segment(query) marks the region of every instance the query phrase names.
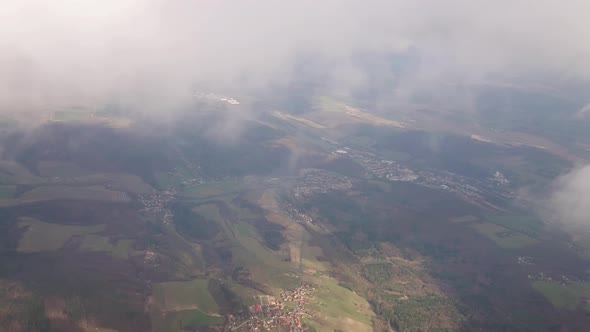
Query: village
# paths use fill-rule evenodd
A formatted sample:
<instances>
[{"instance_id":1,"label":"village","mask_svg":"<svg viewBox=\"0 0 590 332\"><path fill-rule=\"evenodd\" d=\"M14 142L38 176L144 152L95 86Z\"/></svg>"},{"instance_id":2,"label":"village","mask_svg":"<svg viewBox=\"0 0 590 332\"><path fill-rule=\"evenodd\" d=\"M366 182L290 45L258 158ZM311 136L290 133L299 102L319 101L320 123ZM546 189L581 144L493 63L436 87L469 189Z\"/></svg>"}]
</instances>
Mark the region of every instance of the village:
<instances>
[{"instance_id":1,"label":"village","mask_svg":"<svg viewBox=\"0 0 590 332\"><path fill-rule=\"evenodd\" d=\"M309 168L302 171L302 175L297 181L292 189L293 194L296 196L307 196L320 193L326 193L332 191L348 190L352 188L353 183L351 178L338 174L319 169L315 169Z\"/></svg>"},{"instance_id":2,"label":"village","mask_svg":"<svg viewBox=\"0 0 590 332\"><path fill-rule=\"evenodd\" d=\"M378 159L373 153L363 152L352 149L346 147L346 148L337 150L333 153L350 158L364 167L366 171L366 176L374 176L378 178L386 179L392 181L406 181L410 182L416 180L418 177L414 171L406 167L403 167L399 162Z\"/></svg>"},{"instance_id":3,"label":"village","mask_svg":"<svg viewBox=\"0 0 590 332\"><path fill-rule=\"evenodd\" d=\"M305 306L311 301L315 300L314 292L316 288L306 283L301 283L298 287L292 290L280 290L280 299L267 295L260 295L256 297L257 303L250 305L247 311L240 317L228 316L223 331L278 331L301 332L308 330L303 321L303 317L311 317L313 313Z\"/></svg>"},{"instance_id":4,"label":"village","mask_svg":"<svg viewBox=\"0 0 590 332\"><path fill-rule=\"evenodd\" d=\"M426 169L420 170L413 170L402 162L379 159L375 154L345 147L335 150L333 153L346 158L350 158L364 167L366 171L365 176L369 178L373 177L394 182L411 182L434 189L453 193L468 201L484 207L495 209L495 207L487 202L486 197L492 196L502 200L508 200L514 198L514 193L508 190L507 186L510 182L502 173L498 171L492 176L486 179L477 179L469 178L453 173Z\"/></svg>"},{"instance_id":5,"label":"village","mask_svg":"<svg viewBox=\"0 0 590 332\"><path fill-rule=\"evenodd\" d=\"M512 200L515 194L507 188L498 184L498 180L494 178L481 180L468 178L453 173L445 172L424 171L418 172L419 177L414 183L427 187L453 193L461 197L465 200L485 208L497 209L498 208L488 201L491 196L497 200Z\"/></svg>"},{"instance_id":6,"label":"village","mask_svg":"<svg viewBox=\"0 0 590 332\"><path fill-rule=\"evenodd\" d=\"M174 189L168 189L156 192L151 194L141 195L139 197L139 201L143 206L140 211L148 216L160 220L164 224L171 224L174 216L172 212L168 207L169 202L171 202L176 196L178 192Z\"/></svg>"},{"instance_id":7,"label":"village","mask_svg":"<svg viewBox=\"0 0 590 332\"><path fill-rule=\"evenodd\" d=\"M287 202L281 202L280 204L282 212L283 210L287 216L298 223L306 224L307 223L313 223L313 218L310 216L300 211L291 204Z\"/></svg>"}]
</instances>

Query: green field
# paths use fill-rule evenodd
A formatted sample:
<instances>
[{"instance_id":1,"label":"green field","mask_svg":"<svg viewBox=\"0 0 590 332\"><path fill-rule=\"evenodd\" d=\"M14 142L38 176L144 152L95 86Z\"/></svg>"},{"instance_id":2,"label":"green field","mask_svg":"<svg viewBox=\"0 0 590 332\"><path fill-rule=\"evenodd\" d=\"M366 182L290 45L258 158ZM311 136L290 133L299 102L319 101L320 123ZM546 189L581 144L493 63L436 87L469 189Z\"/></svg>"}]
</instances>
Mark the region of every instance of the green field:
<instances>
[{"instance_id":1,"label":"green field","mask_svg":"<svg viewBox=\"0 0 590 332\"><path fill-rule=\"evenodd\" d=\"M578 282L566 283L566 284L555 281L534 281L532 284L533 288L541 293L551 304L557 308L568 310L574 310L579 307L581 307L585 310L590 312L590 307L588 303L583 303L583 300L590 298L590 282Z\"/></svg>"},{"instance_id":2,"label":"green field","mask_svg":"<svg viewBox=\"0 0 590 332\"><path fill-rule=\"evenodd\" d=\"M358 330L363 330L370 331L372 313L368 302L363 298L352 291L339 285L336 279L325 276L323 277L316 277L312 279L317 286L316 300L308 306L311 308L318 311L322 317L317 317L331 322L330 326L323 326L326 328L338 329L340 323L348 321L348 328L342 329L347 331ZM344 328L340 325L340 329Z\"/></svg>"},{"instance_id":3,"label":"green field","mask_svg":"<svg viewBox=\"0 0 590 332\"><path fill-rule=\"evenodd\" d=\"M79 187L71 186L46 186L38 187L24 193L21 197L23 200L32 201L37 201L53 199L81 199L107 201L129 201L129 198L124 195L120 192L109 190L99 185L93 186L83 186Z\"/></svg>"},{"instance_id":4,"label":"green field","mask_svg":"<svg viewBox=\"0 0 590 332\"><path fill-rule=\"evenodd\" d=\"M213 325L220 325L224 323L224 318L220 316L210 316L196 309L192 309L188 310L184 310L162 313L152 313L152 320L153 330L157 332L182 332L194 330L195 328Z\"/></svg>"},{"instance_id":5,"label":"green field","mask_svg":"<svg viewBox=\"0 0 590 332\"><path fill-rule=\"evenodd\" d=\"M222 215L221 215L218 207L214 204L204 204L198 206L194 208L193 209L194 212L210 220L212 220L218 222L222 222L224 219Z\"/></svg>"},{"instance_id":6,"label":"green field","mask_svg":"<svg viewBox=\"0 0 590 332\"><path fill-rule=\"evenodd\" d=\"M77 165L72 163L50 162L42 161L38 166L41 176L50 178L39 183L45 183L69 185L87 185L108 184L117 189L128 192L140 194L153 192L153 188L142 180L139 176L135 175L120 173L95 173L82 169Z\"/></svg>"},{"instance_id":7,"label":"green field","mask_svg":"<svg viewBox=\"0 0 590 332\"><path fill-rule=\"evenodd\" d=\"M161 188L177 188L181 186L183 182L188 181L194 178L189 169L183 167L179 167L173 172L156 172L155 176L157 183Z\"/></svg>"},{"instance_id":8,"label":"green field","mask_svg":"<svg viewBox=\"0 0 590 332\"><path fill-rule=\"evenodd\" d=\"M153 297L160 310L165 312L172 311L177 311L187 309L199 309L204 312L211 313L218 313L219 309L215 300L208 291L208 279L196 279L191 281L175 281L158 283L154 284L153 291Z\"/></svg>"},{"instance_id":9,"label":"green field","mask_svg":"<svg viewBox=\"0 0 590 332\"><path fill-rule=\"evenodd\" d=\"M297 279L285 276L285 272L293 272L293 267L290 262L285 261L286 255L283 256L278 253L271 250L262 245L263 241L255 228L251 225L244 222L236 223L230 225L232 233L234 237L233 239L237 245L233 247L234 262L239 265L248 266L253 275L253 279L271 286L282 288L294 288L298 283Z\"/></svg>"},{"instance_id":10,"label":"green field","mask_svg":"<svg viewBox=\"0 0 590 332\"><path fill-rule=\"evenodd\" d=\"M0 199L8 199L13 198L16 192L16 186L10 185L0 185Z\"/></svg>"},{"instance_id":11,"label":"green field","mask_svg":"<svg viewBox=\"0 0 590 332\"><path fill-rule=\"evenodd\" d=\"M97 195L99 200L109 200L102 194L110 192L103 185L109 185L113 190L141 194L152 193L155 189L137 175L122 173L97 173L84 169L73 163L50 161L41 161L38 166L39 176L33 175L24 167L14 162L0 162L0 183L6 185L20 184L38 186L24 195L23 199L30 199L37 200L39 197L29 197L37 195L41 196L40 200L47 200L46 196L54 195L58 198L75 198L81 194L83 199ZM3 195L0 191L0 206L16 205L21 202L8 200L13 196ZM52 192L48 194L44 194L48 191Z\"/></svg>"},{"instance_id":12,"label":"green field","mask_svg":"<svg viewBox=\"0 0 590 332\"><path fill-rule=\"evenodd\" d=\"M238 215L241 221L237 222L228 222L219 209L218 204L201 204L192 209L194 212L208 219L217 222L223 232L219 237L224 239L229 242L226 246L232 250L232 263L236 266L246 266L252 274L252 279L257 281L272 288L293 288L297 286L300 280L284 273L288 272L293 272L297 269L291 262L285 261L289 256L289 252L278 251L274 251L263 245L264 240L255 227L246 221L264 217L247 208L243 208L226 201L224 204L228 208L232 209L234 213ZM256 197L250 197L255 200Z\"/></svg>"},{"instance_id":13,"label":"green field","mask_svg":"<svg viewBox=\"0 0 590 332\"><path fill-rule=\"evenodd\" d=\"M502 216L487 216L486 218L489 222L523 233L532 237L537 237L543 225L539 220L531 216L521 215L504 215Z\"/></svg>"},{"instance_id":14,"label":"green field","mask_svg":"<svg viewBox=\"0 0 590 332\"><path fill-rule=\"evenodd\" d=\"M26 192L18 198L10 199L0 199L0 206L10 206L48 200L66 199L77 200L93 200L113 202L129 202L130 200L128 196L123 192L109 190L99 185L93 186L40 186Z\"/></svg>"},{"instance_id":15,"label":"green field","mask_svg":"<svg viewBox=\"0 0 590 332\"><path fill-rule=\"evenodd\" d=\"M259 303L256 297L258 295L263 295L262 293L256 290L242 285L238 283L231 280L224 281L229 287L236 295L240 300L242 304L247 305L251 305Z\"/></svg>"},{"instance_id":16,"label":"green field","mask_svg":"<svg viewBox=\"0 0 590 332\"><path fill-rule=\"evenodd\" d=\"M216 196L226 196L232 194L236 195L243 189L244 185L243 181L240 179L233 179L231 180L219 181L192 186L188 186L182 189L180 193L185 196L193 198L201 199L212 198Z\"/></svg>"},{"instance_id":17,"label":"green field","mask_svg":"<svg viewBox=\"0 0 590 332\"><path fill-rule=\"evenodd\" d=\"M126 259L133 247L134 241L129 239L124 239L115 241L111 241L108 237L97 235L91 234L84 236L80 245L79 249L87 251L93 251L106 252L114 256L119 258Z\"/></svg>"},{"instance_id":18,"label":"green field","mask_svg":"<svg viewBox=\"0 0 590 332\"><path fill-rule=\"evenodd\" d=\"M109 173L105 174L96 174L88 177L88 180L103 180L100 183L110 184L116 190L128 192L138 194L145 194L154 192L154 188L148 184L142 179L138 176L134 175L117 173Z\"/></svg>"},{"instance_id":19,"label":"green field","mask_svg":"<svg viewBox=\"0 0 590 332\"><path fill-rule=\"evenodd\" d=\"M18 251L25 252L53 251L61 248L71 237L101 232L104 228L104 225L83 226L73 225L64 225L48 223L33 218L23 217L18 224L21 228L26 228L25 232L18 244Z\"/></svg>"},{"instance_id":20,"label":"green field","mask_svg":"<svg viewBox=\"0 0 590 332\"><path fill-rule=\"evenodd\" d=\"M288 256L288 253L273 251L263 245L264 241L262 237L254 226L245 221L250 218L262 217L253 213L248 209L238 207L227 202L227 206L239 214L242 221L238 222L228 222L224 217L216 204L202 204L193 208L193 212L218 223L223 233L222 237L229 242L227 246L232 249L232 257L233 263L237 266L247 266L251 273L254 280L271 287L282 288L292 288L297 286L298 282L296 278L286 276L284 272L291 272L295 269L293 265L285 260Z\"/></svg>"},{"instance_id":21,"label":"green field","mask_svg":"<svg viewBox=\"0 0 590 332\"><path fill-rule=\"evenodd\" d=\"M318 257L324 257L324 253L321 247L311 245L309 240L311 237L308 232L304 231L305 233L304 237L304 241L301 252L301 260L302 266L304 270L309 269L312 271L321 272L327 272L330 266L326 262L318 260Z\"/></svg>"},{"instance_id":22,"label":"green field","mask_svg":"<svg viewBox=\"0 0 590 332\"><path fill-rule=\"evenodd\" d=\"M494 241L497 245L503 248L512 249L525 247L536 244L537 240L526 235L509 229L492 223L484 222L485 223L472 224L468 226L471 227L479 233Z\"/></svg>"},{"instance_id":23,"label":"green field","mask_svg":"<svg viewBox=\"0 0 590 332\"><path fill-rule=\"evenodd\" d=\"M66 176L46 180L41 183L50 183L54 185L62 185L66 186L71 185L79 186L84 185L90 186L91 185L108 185L115 190L141 194L152 193L155 189L146 183L138 176L120 173L99 173L97 174L90 174L79 176L74 176L70 177Z\"/></svg>"}]
</instances>

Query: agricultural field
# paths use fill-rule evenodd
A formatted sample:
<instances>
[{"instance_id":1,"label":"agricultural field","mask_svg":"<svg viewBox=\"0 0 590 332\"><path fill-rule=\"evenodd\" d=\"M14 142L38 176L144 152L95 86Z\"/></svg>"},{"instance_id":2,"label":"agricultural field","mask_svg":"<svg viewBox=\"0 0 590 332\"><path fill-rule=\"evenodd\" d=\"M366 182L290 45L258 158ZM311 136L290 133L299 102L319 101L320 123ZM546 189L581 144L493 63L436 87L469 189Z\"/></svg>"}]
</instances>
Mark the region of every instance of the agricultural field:
<instances>
[{"instance_id":1,"label":"agricultural field","mask_svg":"<svg viewBox=\"0 0 590 332\"><path fill-rule=\"evenodd\" d=\"M259 232L258 227L249 223L253 215L251 211L233 206L235 212L243 210L240 214L241 221L235 221L231 222L221 215L215 205L206 204L197 206L196 211L214 219L222 232L215 237L215 241L223 241L225 247L231 251L231 264L234 268L234 272L246 268L248 277L244 279L240 276L233 276L238 281L250 286L250 280L255 280L259 287L268 291L272 289L289 288L296 286L300 281L291 274L299 269L299 264L292 264L289 260L289 253L282 250L276 251L265 245L266 240Z\"/></svg>"},{"instance_id":2,"label":"agricultural field","mask_svg":"<svg viewBox=\"0 0 590 332\"><path fill-rule=\"evenodd\" d=\"M127 259L129 255L133 248L134 240L129 239L125 239L113 240L107 237L93 234L89 234L82 237L79 247L80 250L87 251L106 252L115 257L123 259Z\"/></svg>"},{"instance_id":3,"label":"agricultural field","mask_svg":"<svg viewBox=\"0 0 590 332\"><path fill-rule=\"evenodd\" d=\"M155 174L156 181L161 188L178 188L184 185L189 183L194 177L192 173L189 169L185 167L180 166L169 172L159 172Z\"/></svg>"},{"instance_id":4,"label":"agricultural field","mask_svg":"<svg viewBox=\"0 0 590 332\"><path fill-rule=\"evenodd\" d=\"M323 273L327 273L329 271L329 267L327 263L320 260L325 256L323 251L320 247L313 244L310 242L311 237L306 233L308 235L304 235L303 244L301 248L301 267L303 272L311 274Z\"/></svg>"},{"instance_id":5,"label":"agricultural field","mask_svg":"<svg viewBox=\"0 0 590 332\"><path fill-rule=\"evenodd\" d=\"M39 176L34 175L27 169L19 164L11 162L0 162L0 184L13 185L21 185L45 187L53 186L55 188L70 186L74 186L78 187L82 186L93 187L88 189L97 191L97 185L102 185L114 190L137 194L153 193L154 188L137 175L122 173L108 173L92 171L82 168L75 163L54 161L41 161L37 166ZM41 189L33 188L39 191L52 190L50 189ZM0 196L1 199L6 197ZM58 191L62 189L54 189ZM56 195L58 199L60 195Z\"/></svg>"},{"instance_id":6,"label":"agricultural field","mask_svg":"<svg viewBox=\"0 0 590 332\"><path fill-rule=\"evenodd\" d=\"M535 239L525 234L491 223L486 222L482 223L472 224L468 227L470 227L480 234L494 241L499 246L503 248L512 249L522 248L534 245L539 242Z\"/></svg>"},{"instance_id":7,"label":"agricultural field","mask_svg":"<svg viewBox=\"0 0 590 332\"><path fill-rule=\"evenodd\" d=\"M539 220L531 216L521 215L501 215L499 216L487 216L486 219L490 222L510 229L527 235L531 237L538 237L542 229L543 225Z\"/></svg>"},{"instance_id":8,"label":"agricultural field","mask_svg":"<svg viewBox=\"0 0 590 332\"><path fill-rule=\"evenodd\" d=\"M148 238L136 238L136 242L141 246L149 245L152 252L156 253L153 249L157 249L157 261L155 261L153 266L158 271L166 276L165 280L186 280L193 277L197 274L202 273L206 263L203 257L201 248L180 235L170 227L162 229L163 232L156 236L152 236Z\"/></svg>"},{"instance_id":9,"label":"agricultural field","mask_svg":"<svg viewBox=\"0 0 590 332\"><path fill-rule=\"evenodd\" d=\"M161 311L165 312L174 311L179 311L189 309L198 309L205 313L216 314L220 311L215 300L208 291L209 279L197 279L189 281L174 281L158 283L154 284L153 289L153 297L155 306Z\"/></svg>"},{"instance_id":10,"label":"agricultural field","mask_svg":"<svg viewBox=\"0 0 590 332\"><path fill-rule=\"evenodd\" d=\"M102 174L95 174L90 176L79 178L79 182L96 183L104 184L113 190L122 191L135 194L146 194L153 193L155 189L138 176L136 175L116 173L106 173Z\"/></svg>"},{"instance_id":11,"label":"agricultural field","mask_svg":"<svg viewBox=\"0 0 590 332\"><path fill-rule=\"evenodd\" d=\"M70 185L74 186L91 185L103 185L111 189L137 194L148 194L154 192L154 188L148 184L139 177L135 175L118 173L94 173L85 175L69 177L56 177L49 179L43 179L44 181L38 184L53 185Z\"/></svg>"},{"instance_id":12,"label":"agricultural field","mask_svg":"<svg viewBox=\"0 0 590 332\"><path fill-rule=\"evenodd\" d=\"M153 285L151 311L152 323L155 331L184 331L187 329L193 329L198 327L224 324L224 318L218 314L219 308L215 300L209 291L209 279L196 279L189 281L174 281L158 283Z\"/></svg>"},{"instance_id":13,"label":"agricultural field","mask_svg":"<svg viewBox=\"0 0 590 332\"><path fill-rule=\"evenodd\" d=\"M258 280L266 284L287 288L286 286L291 285L295 280L280 276L286 272L291 272L296 269L288 262L286 254L281 255L281 252L276 252L262 245L263 240L256 230L255 227L245 222L230 225L233 236L233 242L238 245L233 248L234 264L248 266L253 274L253 279Z\"/></svg>"},{"instance_id":14,"label":"agricultural field","mask_svg":"<svg viewBox=\"0 0 590 332\"><path fill-rule=\"evenodd\" d=\"M542 294L551 304L557 308L567 310L572 310L581 309L590 312L590 282L565 282L557 281L537 280L532 283L533 288Z\"/></svg>"},{"instance_id":15,"label":"agricultural field","mask_svg":"<svg viewBox=\"0 0 590 332\"><path fill-rule=\"evenodd\" d=\"M218 222L223 222L225 219L221 214L217 205L212 203L205 203L207 204L202 204L197 206L192 209L192 211L206 218L207 219Z\"/></svg>"},{"instance_id":16,"label":"agricultural field","mask_svg":"<svg viewBox=\"0 0 590 332\"><path fill-rule=\"evenodd\" d=\"M18 244L18 251L23 252L29 252L52 251L59 250L71 237L101 232L104 228L104 225L85 226L67 225L63 225L48 223L31 218L23 217L17 225L25 231Z\"/></svg>"},{"instance_id":17,"label":"agricultural field","mask_svg":"<svg viewBox=\"0 0 590 332\"><path fill-rule=\"evenodd\" d=\"M330 324L322 326L321 331L330 331L339 329L345 331L351 330L360 331L371 331L372 319L373 313L369 304L366 300L351 290L339 285L338 281L327 276L320 277L310 277L310 281L316 286L317 290L316 300L308 306L318 313L320 320L326 320Z\"/></svg>"},{"instance_id":18,"label":"agricultural field","mask_svg":"<svg viewBox=\"0 0 590 332\"><path fill-rule=\"evenodd\" d=\"M183 332L189 330L194 330L200 327L216 325L222 325L225 321L223 317L219 316L211 316L204 313L197 309L188 309L190 310L173 311L169 312L157 313L152 314L152 326L154 331L159 332Z\"/></svg>"},{"instance_id":19,"label":"agricultural field","mask_svg":"<svg viewBox=\"0 0 590 332\"><path fill-rule=\"evenodd\" d=\"M244 181L240 179L230 179L232 180L219 181L202 184L188 186L181 188L180 194L188 198L201 199L201 200L215 198L218 196L228 196L233 198L243 190L244 186Z\"/></svg>"},{"instance_id":20,"label":"agricultural field","mask_svg":"<svg viewBox=\"0 0 590 332\"><path fill-rule=\"evenodd\" d=\"M80 200L91 200L111 202L129 202L130 200L128 196L123 192L106 189L104 186L96 185L92 186L40 186L24 193L17 199L7 200L1 200L0 204L5 205L11 205L49 200L65 199Z\"/></svg>"}]
</instances>

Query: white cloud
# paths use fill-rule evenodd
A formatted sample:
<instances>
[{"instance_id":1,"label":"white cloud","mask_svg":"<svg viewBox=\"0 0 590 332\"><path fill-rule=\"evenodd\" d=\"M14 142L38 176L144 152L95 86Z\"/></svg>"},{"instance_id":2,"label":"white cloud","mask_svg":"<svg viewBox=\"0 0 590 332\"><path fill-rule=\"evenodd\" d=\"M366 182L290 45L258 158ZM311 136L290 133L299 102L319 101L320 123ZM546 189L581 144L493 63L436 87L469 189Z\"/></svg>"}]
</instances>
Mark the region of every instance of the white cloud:
<instances>
[{"instance_id":1,"label":"white cloud","mask_svg":"<svg viewBox=\"0 0 590 332\"><path fill-rule=\"evenodd\" d=\"M549 207L551 214L551 219L556 223L578 228L581 227L585 228L590 227L590 164L584 167L578 168L555 180L554 186L554 191L550 199Z\"/></svg>"},{"instance_id":2,"label":"white cloud","mask_svg":"<svg viewBox=\"0 0 590 332\"><path fill-rule=\"evenodd\" d=\"M364 84L363 70L350 58L357 54L388 54L411 49L421 57L418 67L404 79L405 89L433 88L440 82L481 80L491 75L534 75L547 73L582 79L590 79L590 40L590 26L586 16L590 8L590 2L573 0L565 1L522 0L503 1L465 0L438 1L434 0L359 0L285 1L257 0L231 1L227 0L179 1L155 0L62 0L58 1L23 0L4 3L0 7L0 106L4 111L108 100L114 98L128 98L153 107L180 103L190 95L192 83L200 82L215 88L235 87L262 88L289 80L295 73L295 63L303 57L322 59L329 83L344 87Z\"/></svg>"}]
</instances>

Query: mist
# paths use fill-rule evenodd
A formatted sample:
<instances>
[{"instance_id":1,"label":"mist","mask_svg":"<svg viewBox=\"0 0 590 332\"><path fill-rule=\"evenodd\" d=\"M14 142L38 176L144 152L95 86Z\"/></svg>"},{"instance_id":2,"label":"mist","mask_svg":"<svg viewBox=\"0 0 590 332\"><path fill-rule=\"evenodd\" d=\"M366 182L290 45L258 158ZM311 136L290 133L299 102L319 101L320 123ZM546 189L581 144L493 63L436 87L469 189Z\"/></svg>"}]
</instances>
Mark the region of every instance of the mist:
<instances>
[{"instance_id":1,"label":"mist","mask_svg":"<svg viewBox=\"0 0 590 332\"><path fill-rule=\"evenodd\" d=\"M572 230L579 230L590 231L590 165L577 168L555 180L552 194L548 204L549 215L552 221L560 225L565 226Z\"/></svg>"},{"instance_id":2,"label":"mist","mask_svg":"<svg viewBox=\"0 0 590 332\"><path fill-rule=\"evenodd\" d=\"M53 2L34 0L5 2L0 9L0 111L5 112L31 112L69 106L114 103L161 114L182 106L191 100L196 86L212 91L264 92L275 87L288 84L301 74L301 63L314 63L321 68L322 93L349 93L368 84L378 84L379 98L404 99L419 91L436 91L446 84L468 84L491 80L530 80L539 78L555 80L586 80L590 78L590 44L587 38L590 32L586 17L590 4L586 1L483 1L455 0L442 3L434 0L412 1L335 1L206 1L68 0ZM390 56L409 55L416 60L404 70L391 70ZM469 98L468 91L454 96L439 96L450 100ZM368 64L358 59L363 56L369 59L384 59Z\"/></svg>"}]
</instances>

